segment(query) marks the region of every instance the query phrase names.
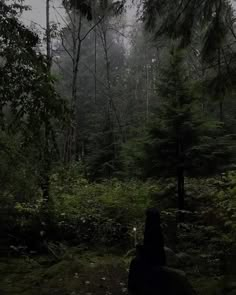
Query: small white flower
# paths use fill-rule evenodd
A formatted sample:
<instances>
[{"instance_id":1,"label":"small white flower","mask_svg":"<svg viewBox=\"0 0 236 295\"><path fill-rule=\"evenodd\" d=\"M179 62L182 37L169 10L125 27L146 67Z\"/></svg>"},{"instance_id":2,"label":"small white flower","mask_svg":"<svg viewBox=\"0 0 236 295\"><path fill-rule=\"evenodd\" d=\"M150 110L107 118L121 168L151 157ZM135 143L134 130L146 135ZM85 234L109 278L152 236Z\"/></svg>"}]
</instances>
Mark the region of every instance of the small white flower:
<instances>
[{"instance_id":1,"label":"small white flower","mask_svg":"<svg viewBox=\"0 0 236 295\"><path fill-rule=\"evenodd\" d=\"M45 234L45 231L40 231L40 235L42 238Z\"/></svg>"},{"instance_id":2,"label":"small white flower","mask_svg":"<svg viewBox=\"0 0 236 295\"><path fill-rule=\"evenodd\" d=\"M74 276L75 279L78 279L79 277L78 273L75 273Z\"/></svg>"}]
</instances>

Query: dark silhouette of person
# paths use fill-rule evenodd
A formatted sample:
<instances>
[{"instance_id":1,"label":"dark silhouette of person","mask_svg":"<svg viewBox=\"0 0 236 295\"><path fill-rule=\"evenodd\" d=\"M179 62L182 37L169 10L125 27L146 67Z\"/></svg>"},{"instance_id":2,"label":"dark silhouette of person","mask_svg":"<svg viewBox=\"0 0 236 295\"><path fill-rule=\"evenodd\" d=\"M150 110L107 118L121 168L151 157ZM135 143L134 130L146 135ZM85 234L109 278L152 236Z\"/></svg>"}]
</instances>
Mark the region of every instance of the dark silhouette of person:
<instances>
[{"instance_id":1,"label":"dark silhouette of person","mask_svg":"<svg viewBox=\"0 0 236 295\"><path fill-rule=\"evenodd\" d=\"M164 247L164 239L162 233L160 215L158 210L154 208L146 210L146 218L143 245L138 245L136 248L136 257L131 261L128 282L128 290L130 295L191 295L196 294L186 277L178 271L167 267L166 264L166 257Z\"/></svg>"}]
</instances>

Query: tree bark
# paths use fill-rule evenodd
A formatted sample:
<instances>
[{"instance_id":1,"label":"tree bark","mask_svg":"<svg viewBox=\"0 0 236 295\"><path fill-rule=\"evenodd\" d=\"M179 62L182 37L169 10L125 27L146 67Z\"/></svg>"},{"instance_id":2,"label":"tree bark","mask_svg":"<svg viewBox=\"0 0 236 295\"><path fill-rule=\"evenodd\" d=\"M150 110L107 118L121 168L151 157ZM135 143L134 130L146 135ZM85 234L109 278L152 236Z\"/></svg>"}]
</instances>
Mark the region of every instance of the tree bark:
<instances>
[{"instance_id":1,"label":"tree bark","mask_svg":"<svg viewBox=\"0 0 236 295\"><path fill-rule=\"evenodd\" d=\"M47 58L48 68L50 72L51 66L51 36L50 19L50 0L47 0L46 3L46 42L47 54Z\"/></svg>"},{"instance_id":2,"label":"tree bark","mask_svg":"<svg viewBox=\"0 0 236 295\"><path fill-rule=\"evenodd\" d=\"M178 209L180 210L184 210L185 202L185 188L184 169L184 150L182 142L182 138L181 134L178 135L177 152L177 157L178 161L177 168L177 178L178 196Z\"/></svg>"},{"instance_id":3,"label":"tree bark","mask_svg":"<svg viewBox=\"0 0 236 295\"><path fill-rule=\"evenodd\" d=\"M50 130L49 117L47 109L47 107L45 104L44 109L45 113L44 132L45 139L44 148L43 166L42 185L43 198L47 203L49 200L49 189L50 181L49 176L51 167L50 150L49 144ZM46 0L46 34L47 56L47 60L48 74L50 74L51 68L51 39L50 18L50 0Z\"/></svg>"},{"instance_id":4,"label":"tree bark","mask_svg":"<svg viewBox=\"0 0 236 295\"><path fill-rule=\"evenodd\" d=\"M108 176L111 177L113 173L114 164L116 155L115 142L114 126L113 117L113 107L111 95L111 86L110 67L110 63L108 51L107 36L107 31L106 24L102 23L101 27L102 45L103 43L105 61L106 65L106 77L107 81L108 101L107 111L108 123L109 141L112 147L112 154L113 154L110 165L108 167Z\"/></svg>"},{"instance_id":5,"label":"tree bark","mask_svg":"<svg viewBox=\"0 0 236 295\"><path fill-rule=\"evenodd\" d=\"M94 38L95 36L94 41L94 101L96 105L97 101L97 30L95 27L94 34Z\"/></svg>"},{"instance_id":6,"label":"tree bark","mask_svg":"<svg viewBox=\"0 0 236 295\"><path fill-rule=\"evenodd\" d=\"M223 104L223 100L221 100L219 104L219 108L220 118L220 122L224 122L224 115Z\"/></svg>"},{"instance_id":7,"label":"tree bark","mask_svg":"<svg viewBox=\"0 0 236 295\"><path fill-rule=\"evenodd\" d=\"M185 204L184 200L185 198L185 186L184 171L183 167L178 167L177 175L178 187L178 209L180 210L184 210Z\"/></svg>"}]
</instances>

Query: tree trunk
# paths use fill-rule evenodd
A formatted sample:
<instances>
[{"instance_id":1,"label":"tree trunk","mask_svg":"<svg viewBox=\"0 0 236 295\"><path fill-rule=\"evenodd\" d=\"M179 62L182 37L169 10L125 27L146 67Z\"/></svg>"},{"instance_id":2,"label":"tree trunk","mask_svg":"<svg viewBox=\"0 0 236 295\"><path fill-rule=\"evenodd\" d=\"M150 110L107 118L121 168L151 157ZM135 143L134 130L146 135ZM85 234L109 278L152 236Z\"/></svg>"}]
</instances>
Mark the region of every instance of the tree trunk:
<instances>
[{"instance_id":1,"label":"tree trunk","mask_svg":"<svg viewBox=\"0 0 236 295\"><path fill-rule=\"evenodd\" d=\"M47 58L48 68L50 72L51 66L51 36L50 19L50 0L47 0L46 3L46 40L47 54Z\"/></svg>"},{"instance_id":2,"label":"tree trunk","mask_svg":"<svg viewBox=\"0 0 236 295\"><path fill-rule=\"evenodd\" d=\"M43 177L42 186L43 197L46 203L49 201L49 176L51 167L50 150L49 144L50 130L49 117L46 106L44 106L45 115L46 119L45 120L44 125L45 130L44 131L45 140L44 147L43 168L43 172L42 179ZM50 0L47 0L46 5L46 33L47 53L47 61L48 73L50 73L51 69L51 42L50 21Z\"/></svg>"},{"instance_id":3,"label":"tree trunk","mask_svg":"<svg viewBox=\"0 0 236 295\"><path fill-rule=\"evenodd\" d=\"M184 210L185 189L184 184L185 186L184 171L183 167L178 167L177 175L178 187L178 209L180 210Z\"/></svg>"},{"instance_id":4,"label":"tree trunk","mask_svg":"<svg viewBox=\"0 0 236 295\"><path fill-rule=\"evenodd\" d=\"M106 77L107 81L108 101L107 111L108 123L108 130L109 136L108 134L109 141L108 141L111 146L112 151L112 155L113 154L107 169L107 174L110 178L111 177L114 171L114 164L116 156L115 141L114 127L113 116L113 107L111 95L111 88L110 67L110 63L108 51L107 38L107 28L102 26L101 25L102 35L102 40L104 49L104 53L106 66Z\"/></svg>"},{"instance_id":5,"label":"tree trunk","mask_svg":"<svg viewBox=\"0 0 236 295\"><path fill-rule=\"evenodd\" d=\"M220 122L223 122L224 120L223 108L224 94L224 90L220 88L219 93L220 97L219 108L219 116ZM221 51L219 47L218 52L218 74L220 78L221 76ZM221 81L217 82L220 84L221 84Z\"/></svg>"},{"instance_id":6,"label":"tree trunk","mask_svg":"<svg viewBox=\"0 0 236 295\"><path fill-rule=\"evenodd\" d=\"M43 177L43 183L42 187L43 195L44 200L48 202L49 200L49 176L51 168L51 160L49 142L50 131L49 128L49 123L47 122L45 122L45 141L44 152ZM46 116L48 116L47 114Z\"/></svg>"},{"instance_id":7,"label":"tree trunk","mask_svg":"<svg viewBox=\"0 0 236 295\"><path fill-rule=\"evenodd\" d=\"M94 34L94 38L95 36L94 43L94 101L96 105L97 101L97 30L95 27Z\"/></svg>"},{"instance_id":8,"label":"tree trunk","mask_svg":"<svg viewBox=\"0 0 236 295\"><path fill-rule=\"evenodd\" d=\"M73 114L72 120L72 124L70 132L72 143L71 149L72 148L71 154L74 155L75 162L79 160L79 134L78 113L78 107L77 94L78 86L77 84L79 69L80 58L82 42L81 40L82 20L82 16L80 13L78 27L78 31L73 33L75 33L74 40L75 40L73 50L73 73L72 84L71 103L71 107ZM71 160L70 158L69 163Z\"/></svg>"},{"instance_id":9,"label":"tree trunk","mask_svg":"<svg viewBox=\"0 0 236 295\"><path fill-rule=\"evenodd\" d=\"M220 122L224 122L224 115L223 104L223 100L221 100L219 104L219 108L220 118Z\"/></svg>"},{"instance_id":10,"label":"tree trunk","mask_svg":"<svg viewBox=\"0 0 236 295\"><path fill-rule=\"evenodd\" d=\"M149 66L150 65L146 64L146 120L148 123L149 119Z\"/></svg>"}]
</instances>

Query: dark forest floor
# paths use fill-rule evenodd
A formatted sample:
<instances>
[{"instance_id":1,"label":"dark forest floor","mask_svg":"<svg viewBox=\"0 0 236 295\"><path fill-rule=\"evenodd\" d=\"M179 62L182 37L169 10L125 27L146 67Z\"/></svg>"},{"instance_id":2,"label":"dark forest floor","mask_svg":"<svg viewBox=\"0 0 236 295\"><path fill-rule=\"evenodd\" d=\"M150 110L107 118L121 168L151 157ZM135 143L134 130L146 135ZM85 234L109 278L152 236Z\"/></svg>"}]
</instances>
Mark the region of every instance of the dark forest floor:
<instances>
[{"instance_id":1,"label":"dark forest floor","mask_svg":"<svg viewBox=\"0 0 236 295\"><path fill-rule=\"evenodd\" d=\"M62 295L85 295L94 294L98 295L103 294L109 295L110 294L118 295L127 293L126 284L128 274L125 261L118 257L111 255L100 256L94 253L86 253L82 255L69 255L63 258L61 261L52 263L48 257L26 258L10 258L0 259L0 295L51 295L55 294Z\"/></svg>"},{"instance_id":2,"label":"dark forest floor","mask_svg":"<svg viewBox=\"0 0 236 295\"><path fill-rule=\"evenodd\" d=\"M127 284L128 270L130 258L126 258L122 256L111 254L101 254L87 251L83 253L73 248L68 251L60 261L53 261L49 256L42 256L31 258L27 257L15 258L10 257L0 258L0 294L5 295L90 295L94 294L99 295L116 295L127 294ZM192 275L189 268L186 272L189 279L198 293L203 295L236 294L236 290L234 288L222 291L220 287L222 281L222 277L212 277Z\"/></svg>"}]
</instances>

